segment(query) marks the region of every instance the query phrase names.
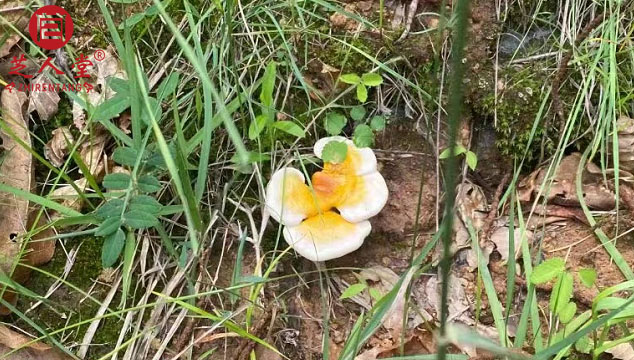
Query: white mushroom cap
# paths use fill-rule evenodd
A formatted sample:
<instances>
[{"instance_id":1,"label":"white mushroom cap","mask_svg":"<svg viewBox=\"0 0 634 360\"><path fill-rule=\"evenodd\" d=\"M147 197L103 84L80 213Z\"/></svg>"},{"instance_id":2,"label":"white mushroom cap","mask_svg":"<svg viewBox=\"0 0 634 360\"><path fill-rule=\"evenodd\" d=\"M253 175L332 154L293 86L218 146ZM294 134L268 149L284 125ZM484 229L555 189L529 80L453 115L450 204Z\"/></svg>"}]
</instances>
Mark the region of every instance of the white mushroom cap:
<instances>
[{"instance_id":1,"label":"white mushroom cap","mask_svg":"<svg viewBox=\"0 0 634 360\"><path fill-rule=\"evenodd\" d=\"M324 147L330 142L334 141L343 142L348 145L348 153L347 158L349 158L354 169L356 175L365 175L377 171L377 162L375 154L371 148L357 148L353 141L341 136L334 136L323 138L317 141L314 146L314 154L321 159Z\"/></svg>"},{"instance_id":2,"label":"white mushroom cap","mask_svg":"<svg viewBox=\"0 0 634 360\"><path fill-rule=\"evenodd\" d=\"M356 223L348 222L335 212L331 211L327 211L322 214L312 217L304 221L299 226L286 226L283 233L286 241L300 255L312 261L326 261L343 256L358 249L371 231L371 226L369 221L364 221Z\"/></svg>"},{"instance_id":3,"label":"white mushroom cap","mask_svg":"<svg viewBox=\"0 0 634 360\"><path fill-rule=\"evenodd\" d=\"M343 218L348 221L353 222L357 222L368 219L376 215L382 210L386 203L388 198L388 189L385 181L381 174L377 172L359 177L354 189L348 194L342 204L336 206Z\"/></svg>"},{"instance_id":4,"label":"white mushroom cap","mask_svg":"<svg viewBox=\"0 0 634 360\"><path fill-rule=\"evenodd\" d=\"M297 169L290 167L285 167L275 172L268 183L266 191L266 200L265 204L268 211L275 220L286 226L294 226L299 225L306 218L313 215L317 212L314 199L314 194L305 183L304 175Z\"/></svg>"}]
</instances>

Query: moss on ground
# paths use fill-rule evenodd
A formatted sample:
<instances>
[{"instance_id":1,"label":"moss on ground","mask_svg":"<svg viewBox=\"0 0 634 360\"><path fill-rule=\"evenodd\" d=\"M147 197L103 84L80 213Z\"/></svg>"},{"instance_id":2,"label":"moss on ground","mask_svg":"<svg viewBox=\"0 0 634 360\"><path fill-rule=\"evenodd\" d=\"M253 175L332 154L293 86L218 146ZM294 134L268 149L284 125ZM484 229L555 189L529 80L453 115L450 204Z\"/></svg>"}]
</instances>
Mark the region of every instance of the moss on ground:
<instances>
[{"instance_id":1,"label":"moss on ground","mask_svg":"<svg viewBox=\"0 0 634 360\"><path fill-rule=\"evenodd\" d=\"M528 149L527 156L528 164L536 160L541 153L542 144L544 145L543 156L549 156L556 149L552 134L545 125L546 114L542 114L530 144L531 133L538 114L543 95L542 88L548 81L547 75L530 67L520 69L513 67L507 67L498 74L498 83L494 84L492 73L484 72L473 80L471 95L472 108L478 118L493 121L497 114L497 122L495 127L497 135L496 144L501 154L513 158L521 158ZM495 88L498 88L497 103L496 105Z\"/></svg>"},{"instance_id":2,"label":"moss on ground","mask_svg":"<svg viewBox=\"0 0 634 360\"><path fill-rule=\"evenodd\" d=\"M63 328L84 321L92 319L101 305L87 298L83 294L68 286L62 285L48 298L48 302L27 313L28 318L36 324L49 332ZM82 242L71 271L69 273L66 281L100 301L106 296L111 287L98 284L93 287L94 281L98 278L102 271L100 259L103 240L96 238L85 238ZM53 259L47 264L41 267L41 271L33 272L25 286L39 295L45 295L48 290L63 273L67 260L67 256L62 247L58 244ZM104 344L91 346L89 355L92 359L104 355L113 349L121 330L123 322L114 316L101 321L100 326L93 340L93 344ZM62 339L65 344L81 343L90 323L69 329L56 337ZM18 301L18 309L23 312L30 308L36 301L21 295ZM25 321L13 315L17 325L25 329L32 329ZM76 244L76 240L68 241L65 248L69 250ZM111 304L117 304L119 300L115 298Z\"/></svg>"}]
</instances>

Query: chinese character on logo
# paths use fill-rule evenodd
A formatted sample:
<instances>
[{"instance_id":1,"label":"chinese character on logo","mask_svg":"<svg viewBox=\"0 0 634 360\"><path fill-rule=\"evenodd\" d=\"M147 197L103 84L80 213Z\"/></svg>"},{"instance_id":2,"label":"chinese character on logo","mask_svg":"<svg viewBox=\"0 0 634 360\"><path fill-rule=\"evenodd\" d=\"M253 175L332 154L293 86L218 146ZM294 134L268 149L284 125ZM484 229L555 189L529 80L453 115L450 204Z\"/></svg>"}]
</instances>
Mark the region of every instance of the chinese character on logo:
<instances>
[{"instance_id":1,"label":"chinese character on logo","mask_svg":"<svg viewBox=\"0 0 634 360\"><path fill-rule=\"evenodd\" d=\"M74 24L72 19L68 13L62 7L52 5L42 7L35 11L30 19L29 26L29 32L32 39L36 45L48 50L56 50L66 45L72 36L74 28Z\"/></svg>"},{"instance_id":2,"label":"chinese character on logo","mask_svg":"<svg viewBox=\"0 0 634 360\"><path fill-rule=\"evenodd\" d=\"M17 75L21 76L25 78L31 78L34 76L25 74L19 72L27 68L27 66L23 64L27 59L25 57L22 53L19 59L17 56L14 56L12 61L10 62L14 65L9 69L8 75Z\"/></svg>"},{"instance_id":3,"label":"chinese character on logo","mask_svg":"<svg viewBox=\"0 0 634 360\"><path fill-rule=\"evenodd\" d=\"M89 78L90 76L87 72L86 68L89 66L93 66L93 64L85 55L81 54L80 53L80 57L75 59L77 62L76 61L75 66L77 69L77 74L74 78Z\"/></svg>"},{"instance_id":4,"label":"chinese character on logo","mask_svg":"<svg viewBox=\"0 0 634 360\"><path fill-rule=\"evenodd\" d=\"M49 56L47 59L42 65L38 71L38 73L41 73L46 67L50 67L56 74L60 75L64 74L64 72L58 69L53 65L51 61L52 60Z\"/></svg>"}]
</instances>

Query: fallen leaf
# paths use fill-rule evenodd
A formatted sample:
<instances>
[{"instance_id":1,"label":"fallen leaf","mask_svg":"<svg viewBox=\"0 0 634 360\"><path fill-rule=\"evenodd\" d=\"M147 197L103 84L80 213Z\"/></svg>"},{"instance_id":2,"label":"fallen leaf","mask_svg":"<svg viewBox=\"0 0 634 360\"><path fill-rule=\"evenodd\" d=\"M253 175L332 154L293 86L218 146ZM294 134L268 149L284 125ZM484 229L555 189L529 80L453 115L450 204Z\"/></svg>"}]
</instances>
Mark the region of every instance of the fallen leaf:
<instances>
[{"instance_id":1,"label":"fallen leaf","mask_svg":"<svg viewBox=\"0 0 634 360\"><path fill-rule=\"evenodd\" d=\"M52 137L44 147L44 157L49 160L53 166L58 167L62 166L67 155L68 155L69 145L73 143L74 139L68 127L61 127L52 131Z\"/></svg>"},{"instance_id":2,"label":"fallen leaf","mask_svg":"<svg viewBox=\"0 0 634 360\"><path fill-rule=\"evenodd\" d=\"M630 343L626 342L618 345L609 349L604 352L611 354L614 359L625 360L634 360L634 349Z\"/></svg>"},{"instance_id":3,"label":"fallen leaf","mask_svg":"<svg viewBox=\"0 0 634 360\"><path fill-rule=\"evenodd\" d=\"M9 274L17 261L22 245L21 236L27 229L29 210L29 201L9 193L0 192L0 271ZM0 131L0 135L5 153L4 161L0 165L0 183L21 190L30 192L32 185L32 157L30 152L7 133ZM26 94L16 91L11 92L5 89L0 95L3 121L15 138L19 139L26 147L31 147L31 140L26 121L23 114L23 107L27 99Z\"/></svg>"},{"instance_id":4,"label":"fallen leaf","mask_svg":"<svg viewBox=\"0 0 634 360\"><path fill-rule=\"evenodd\" d=\"M577 196L576 185L576 175L582 156L578 153L573 153L562 159L552 179L552 184L545 189L541 196L545 198L548 203L565 206L575 207L579 207L579 200ZM582 183L584 201L590 209L605 210L610 210L614 208L616 203L615 195L605 186L601 169L589 161L585 167L582 174L583 184ZM542 184L547 181L548 165L535 171L521 181L518 185L518 199L524 203L533 201L540 191Z\"/></svg>"},{"instance_id":5,"label":"fallen leaf","mask_svg":"<svg viewBox=\"0 0 634 360\"><path fill-rule=\"evenodd\" d=\"M33 228L34 219L27 200L7 192L0 192L0 272L11 274L13 279L19 282L24 282L28 277L30 272L27 268L16 265L21 261L31 265L39 265L50 260L54 251L54 240L37 241L42 238L49 238L53 235L52 228L30 237L27 245L23 243L28 239L23 235ZM3 141L2 145L6 155L0 166L0 183L23 191L30 192L33 186L32 161L31 153L25 148L31 146L31 140L23 110L26 100L26 95L22 92L3 90L0 96L2 116L11 136L7 133L0 131L0 136ZM4 299L14 304L17 298L15 293L8 291L4 294ZM6 314L10 312L5 307L0 307L0 314ZM20 255L24 246L27 251L26 255L21 259ZM38 228L43 225L43 221L40 217Z\"/></svg>"},{"instance_id":6,"label":"fallen leaf","mask_svg":"<svg viewBox=\"0 0 634 360\"><path fill-rule=\"evenodd\" d=\"M35 342L27 345L32 339L22 334L16 332L3 325L0 325L0 355L2 359L13 360L58 360L71 359L73 358L50 346L40 342ZM8 356L7 354L11 352Z\"/></svg>"},{"instance_id":7,"label":"fallen leaf","mask_svg":"<svg viewBox=\"0 0 634 360\"><path fill-rule=\"evenodd\" d=\"M634 173L634 119L622 115L617 121L618 139L619 169L630 173Z\"/></svg>"},{"instance_id":8,"label":"fallen leaf","mask_svg":"<svg viewBox=\"0 0 634 360\"><path fill-rule=\"evenodd\" d=\"M466 280L451 273L449 278L448 299L448 321L457 321L467 325L473 325L475 322L471 314L470 305L473 302L468 299L465 289ZM441 288L439 278L436 274L429 278L425 287L425 299L419 299L422 304L430 310L435 312L435 318L439 322L440 314L440 305L441 307L440 296Z\"/></svg>"},{"instance_id":9,"label":"fallen leaf","mask_svg":"<svg viewBox=\"0 0 634 360\"><path fill-rule=\"evenodd\" d=\"M336 12L331 15L329 19L331 24L335 28L339 28L348 31L356 31L359 27L360 23L354 19L350 18L342 13ZM349 13L354 13L357 8L355 4L350 3L345 5L344 10Z\"/></svg>"},{"instance_id":10,"label":"fallen leaf","mask_svg":"<svg viewBox=\"0 0 634 360\"><path fill-rule=\"evenodd\" d=\"M56 91L49 91L54 88L53 83L46 73L42 73L32 80L31 84L33 88L38 90L31 91L29 100L28 113L36 110L40 118L44 121L49 120L58 110L58 104L60 100L60 97Z\"/></svg>"},{"instance_id":11,"label":"fallen leaf","mask_svg":"<svg viewBox=\"0 0 634 360\"><path fill-rule=\"evenodd\" d=\"M110 133L100 125L97 125L86 140L80 145L79 155L84 163L89 169L91 174L96 177L104 170L105 166L103 159L105 145L110 139Z\"/></svg>"},{"instance_id":12,"label":"fallen leaf","mask_svg":"<svg viewBox=\"0 0 634 360\"><path fill-rule=\"evenodd\" d=\"M507 262L509 258L510 228L504 225L496 228L489 239L496 245L497 250L500 254L503 261ZM515 259L519 258L521 252L522 236L524 236L528 242L528 244L532 243L533 233L527 229L522 233L522 229L516 227L514 230L514 241Z\"/></svg>"},{"instance_id":13,"label":"fallen leaf","mask_svg":"<svg viewBox=\"0 0 634 360\"><path fill-rule=\"evenodd\" d=\"M110 48L103 50L105 58L101 61L94 61L95 66L88 69L87 72L91 79L87 82L93 85L93 90L86 94L86 99L90 105L96 107L114 96L117 93L108 86L108 81L112 78L127 79L127 76L121 64L116 57L112 54L112 50ZM84 108L77 102L73 101L72 110L74 124L80 131L85 132L86 128L86 114ZM94 53L87 57L94 60Z\"/></svg>"},{"instance_id":14,"label":"fallen leaf","mask_svg":"<svg viewBox=\"0 0 634 360\"><path fill-rule=\"evenodd\" d=\"M51 199L55 200L59 202L66 207L78 211L80 211L83 205L82 199L79 195L76 189L72 185L68 184L66 185L62 185L56 188L51 194ZM82 178L74 181L76 187L83 191L88 188L88 182L86 178ZM55 220L56 215L50 216Z\"/></svg>"},{"instance_id":15,"label":"fallen leaf","mask_svg":"<svg viewBox=\"0 0 634 360\"><path fill-rule=\"evenodd\" d=\"M11 24L18 29L23 29L28 25L28 21L30 17L30 13L25 5L28 2L24 0L3 0L0 9L3 19L6 24ZM0 45L0 58L7 56L10 52L13 46L15 46L21 39L20 34L15 33L13 29L5 24L0 27L0 34L9 34L7 38Z\"/></svg>"}]
</instances>

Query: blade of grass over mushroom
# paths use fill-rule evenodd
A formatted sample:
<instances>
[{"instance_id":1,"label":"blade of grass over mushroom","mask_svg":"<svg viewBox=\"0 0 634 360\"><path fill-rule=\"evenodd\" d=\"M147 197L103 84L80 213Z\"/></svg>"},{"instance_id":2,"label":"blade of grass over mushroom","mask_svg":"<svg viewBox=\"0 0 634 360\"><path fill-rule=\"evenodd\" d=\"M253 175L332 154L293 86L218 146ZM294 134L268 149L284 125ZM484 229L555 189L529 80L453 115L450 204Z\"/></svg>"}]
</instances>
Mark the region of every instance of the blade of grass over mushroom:
<instances>
[{"instance_id":1,"label":"blade of grass over mushroom","mask_svg":"<svg viewBox=\"0 0 634 360\"><path fill-rule=\"evenodd\" d=\"M450 276L449 278L452 257L451 248L454 211L454 206L456 194L455 188L457 184L458 166L456 152L458 132L460 128L464 93L463 79L465 72L465 65L463 61L467 35L467 25L469 10L469 0L457 0L455 10L455 26L453 30L453 40L450 63L452 71L449 78L448 101L448 142L451 154L445 163L445 183L445 203L440 231L442 238L442 257L440 263L441 282L441 290L440 327L439 336L443 339L446 335L448 316L448 295ZM438 347L438 360L445 360L447 352L447 344L441 343Z\"/></svg>"},{"instance_id":2,"label":"blade of grass over mushroom","mask_svg":"<svg viewBox=\"0 0 634 360\"><path fill-rule=\"evenodd\" d=\"M248 153L243 143L240 134L233 121L222 98L215 87L210 78L204 65L194 51L180 32L167 13L162 3L158 0L153 1L165 22L181 47L185 55L189 60L198 74L202 82L209 90L215 103L222 120L231 140L235 146L241 163L248 164ZM208 171L206 165L204 171Z\"/></svg>"}]
</instances>

